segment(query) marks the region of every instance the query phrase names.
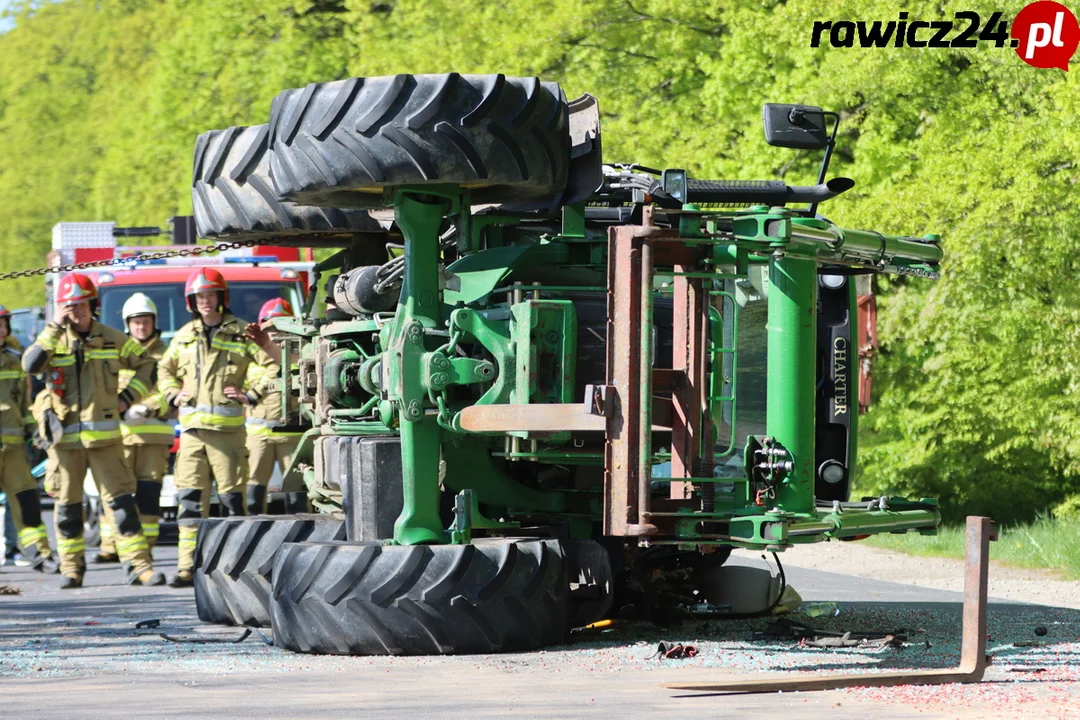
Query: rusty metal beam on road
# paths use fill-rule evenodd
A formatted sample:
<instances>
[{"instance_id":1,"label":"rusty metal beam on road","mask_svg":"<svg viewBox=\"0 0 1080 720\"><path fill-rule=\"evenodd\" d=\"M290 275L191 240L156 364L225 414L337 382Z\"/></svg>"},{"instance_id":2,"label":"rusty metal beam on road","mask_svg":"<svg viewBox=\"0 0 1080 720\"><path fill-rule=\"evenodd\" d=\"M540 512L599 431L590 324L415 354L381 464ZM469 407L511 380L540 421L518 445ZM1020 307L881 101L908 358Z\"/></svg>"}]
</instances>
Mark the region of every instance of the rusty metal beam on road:
<instances>
[{"instance_id":1,"label":"rusty metal beam on road","mask_svg":"<svg viewBox=\"0 0 1080 720\"><path fill-rule=\"evenodd\" d=\"M965 586L964 596L961 661L957 668L852 674L819 675L807 677L793 677L794 673L727 680L708 683L668 683L661 686L669 689L708 693L742 692L751 693L792 692L849 688L962 683L980 682L991 660L986 656L987 633L987 591L989 564L989 541L997 539L997 531L988 517L968 517L966 531Z\"/></svg>"}]
</instances>

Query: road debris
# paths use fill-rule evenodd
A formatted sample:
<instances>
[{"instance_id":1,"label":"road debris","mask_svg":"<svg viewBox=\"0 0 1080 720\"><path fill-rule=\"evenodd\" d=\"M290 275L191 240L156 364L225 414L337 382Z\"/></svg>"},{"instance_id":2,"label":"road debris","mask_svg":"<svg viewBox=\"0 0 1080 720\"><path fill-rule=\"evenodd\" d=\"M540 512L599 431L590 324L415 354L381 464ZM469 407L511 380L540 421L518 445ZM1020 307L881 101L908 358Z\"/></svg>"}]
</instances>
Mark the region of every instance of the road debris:
<instances>
[{"instance_id":1,"label":"road debris","mask_svg":"<svg viewBox=\"0 0 1080 720\"><path fill-rule=\"evenodd\" d=\"M163 633L159 633L160 637L171 642L197 644L226 643L240 643L251 635L252 631L249 627L237 638L220 638L200 636L176 637Z\"/></svg>"},{"instance_id":2,"label":"road debris","mask_svg":"<svg viewBox=\"0 0 1080 720\"><path fill-rule=\"evenodd\" d=\"M967 523L967 550L960 664L954 667L869 673L825 674L807 674L800 677L780 673L749 679L726 678L712 683L666 683L661 686L671 689L713 693L724 692L760 692L765 693L816 690L829 690L859 687L889 687L907 685L974 683L981 681L992 659L987 653L987 587L989 567L989 543L997 539L997 530L988 517L969 517Z\"/></svg>"},{"instance_id":3,"label":"road debris","mask_svg":"<svg viewBox=\"0 0 1080 720\"><path fill-rule=\"evenodd\" d=\"M814 647L853 647L861 645L874 645L899 647L906 641L909 634L920 634L921 630L910 630L903 628L888 630L852 630L836 631L822 630L785 618L773 622L764 630L752 634L753 640L772 639L788 639L797 640L801 646Z\"/></svg>"},{"instance_id":4,"label":"road debris","mask_svg":"<svg viewBox=\"0 0 1080 720\"><path fill-rule=\"evenodd\" d=\"M799 647L823 648L854 647L876 647L880 648L889 647L900 649L904 647L906 637L902 635L894 635L890 634L880 638L853 637L853 633L847 632L841 636L827 635L823 637L805 638L799 641Z\"/></svg>"},{"instance_id":5,"label":"road debris","mask_svg":"<svg viewBox=\"0 0 1080 720\"><path fill-rule=\"evenodd\" d=\"M809 617L839 616L841 613L841 608L837 603L829 602L814 602L810 603L804 603L800 609L802 613Z\"/></svg>"},{"instance_id":6,"label":"road debris","mask_svg":"<svg viewBox=\"0 0 1080 720\"><path fill-rule=\"evenodd\" d=\"M661 641L658 646L656 651L649 659L657 658L661 660L670 659L680 659L691 658L697 656L699 652L695 646L689 645L678 644L667 641Z\"/></svg>"}]
</instances>

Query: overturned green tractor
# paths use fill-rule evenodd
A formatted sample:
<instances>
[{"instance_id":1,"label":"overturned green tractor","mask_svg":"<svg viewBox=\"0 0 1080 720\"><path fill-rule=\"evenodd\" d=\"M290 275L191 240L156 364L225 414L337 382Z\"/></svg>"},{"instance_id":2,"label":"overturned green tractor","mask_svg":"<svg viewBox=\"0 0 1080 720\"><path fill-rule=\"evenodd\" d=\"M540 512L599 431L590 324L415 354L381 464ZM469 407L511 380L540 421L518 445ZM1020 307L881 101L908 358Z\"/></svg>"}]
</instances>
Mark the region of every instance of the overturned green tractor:
<instances>
[{"instance_id":1,"label":"overturned green tractor","mask_svg":"<svg viewBox=\"0 0 1080 720\"><path fill-rule=\"evenodd\" d=\"M307 430L286 478L286 491L306 488L319 514L290 519L244 518L206 521L200 531L195 593L203 620L271 625L276 645L305 653L426 654L527 650L562 641L570 627L617 615L653 619L708 598L708 579L736 547L778 552L795 544L911 530L932 532L941 519L934 500L886 498L850 503L858 406L851 370L856 359L855 277L880 272L935 278L942 255L936 236L902 237L837 227L816 212L819 204L851 188L851 179L825 179L839 117L814 106L765 105L765 140L772 145L825 152L817 185L690 178L686 172L603 162L597 101L588 95L568 103L558 85L531 78L450 74L359 78L284 91L274 101L268 126L209 132L196 145L194 196L197 224L206 237L252 237L332 249L318 265L301 317L273 321L284 351L282 428Z\"/></svg>"}]
</instances>

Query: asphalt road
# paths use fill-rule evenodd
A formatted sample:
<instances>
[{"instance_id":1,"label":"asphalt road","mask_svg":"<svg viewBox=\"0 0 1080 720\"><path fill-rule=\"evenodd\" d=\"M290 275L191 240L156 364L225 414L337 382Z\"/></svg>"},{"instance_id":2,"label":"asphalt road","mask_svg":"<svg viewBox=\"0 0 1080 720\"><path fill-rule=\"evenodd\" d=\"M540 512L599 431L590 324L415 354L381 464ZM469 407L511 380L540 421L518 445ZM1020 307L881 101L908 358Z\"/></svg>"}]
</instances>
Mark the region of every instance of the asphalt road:
<instances>
[{"instance_id":1,"label":"asphalt road","mask_svg":"<svg viewBox=\"0 0 1080 720\"><path fill-rule=\"evenodd\" d=\"M759 641L752 636L770 621L691 621L670 629L637 624L575 634L573 644L529 654L424 658L394 657L361 658L291 654L268 645L257 631L241 642L188 643L163 640L161 631L180 639L234 640L244 631L199 623L191 590L125 587L118 566L91 566L82 590L59 591L57 578L10 567L0 568L0 583L19 587L19 595L0 595L0 707L6 717L92 718L349 717L541 718L634 716L737 718L923 718L1072 717L1080 695L1080 611L996 601L990 607L991 650L996 661L981 685L754 695L696 695L660 688L663 682L712 680L738 673L869 671L956 665L959 656L960 598L959 594L788 567L788 580L806 602L836 601L839 615L790 617L823 629L905 628L910 638L904 648L810 649L787 640ZM649 659L661 639L694 644L701 652L693 659L669 661ZM170 574L175 569L175 546L156 550L158 567ZM136 631L136 622L159 618L161 628ZM1034 637L1037 625L1049 629L1045 638ZM1014 646L1038 640L1040 646Z\"/></svg>"}]
</instances>

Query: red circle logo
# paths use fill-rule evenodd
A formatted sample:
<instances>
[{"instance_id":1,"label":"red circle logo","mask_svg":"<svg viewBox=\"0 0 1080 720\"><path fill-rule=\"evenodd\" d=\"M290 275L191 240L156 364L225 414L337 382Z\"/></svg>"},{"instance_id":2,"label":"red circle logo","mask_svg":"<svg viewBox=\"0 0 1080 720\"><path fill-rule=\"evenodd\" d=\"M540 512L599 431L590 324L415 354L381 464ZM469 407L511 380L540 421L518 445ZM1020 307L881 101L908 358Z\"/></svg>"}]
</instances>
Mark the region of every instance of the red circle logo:
<instances>
[{"instance_id":1,"label":"red circle logo","mask_svg":"<svg viewBox=\"0 0 1080 720\"><path fill-rule=\"evenodd\" d=\"M1069 61L1080 44L1080 24L1073 12L1063 5L1052 0L1039 0L1024 7L1013 21L1010 33L1016 53L1026 63L1037 68L1059 68L1068 72Z\"/></svg>"}]
</instances>

